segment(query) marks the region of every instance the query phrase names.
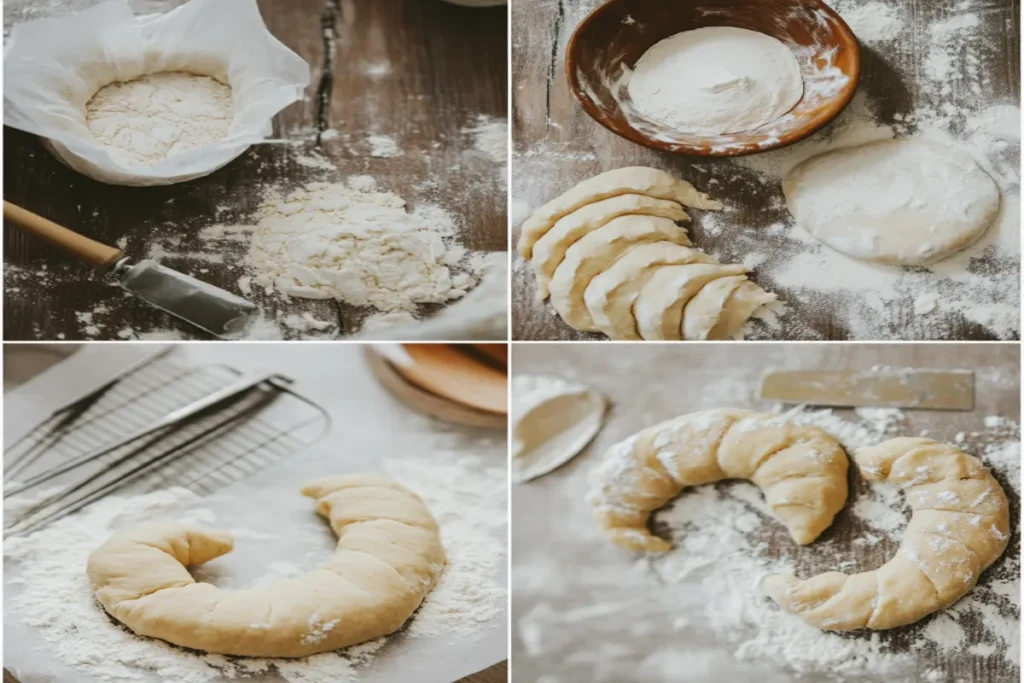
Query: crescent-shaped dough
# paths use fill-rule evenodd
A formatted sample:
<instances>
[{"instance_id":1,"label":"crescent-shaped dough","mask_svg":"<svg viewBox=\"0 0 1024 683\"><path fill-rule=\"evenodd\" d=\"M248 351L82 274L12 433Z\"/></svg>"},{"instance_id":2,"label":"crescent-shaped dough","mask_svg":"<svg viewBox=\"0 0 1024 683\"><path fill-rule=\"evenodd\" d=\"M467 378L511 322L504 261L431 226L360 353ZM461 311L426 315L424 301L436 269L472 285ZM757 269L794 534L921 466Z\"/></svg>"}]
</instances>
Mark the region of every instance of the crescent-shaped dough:
<instances>
[{"instance_id":1,"label":"crescent-shaped dough","mask_svg":"<svg viewBox=\"0 0 1024 683\"><path fill-rule=\"evenodd\" d=\"M790 575L775 575L765 580L761 589L785 610L793 613L809 624L825 630L887 629L910 624L933 612L952 605L974 587L981 573L1003 553L1009 541L1009 506L1004 490L980 461L953 446L922 438L895 438L853 454L865 479L902 486L913 513L895 557L875 570L851 575L832 571L801 581Z\"/></svg>"},{"instance_id":2,"label":"crescent-shaped dough","mask_svg":"<svg viewBox=\"0 0 1024 683\"><path fill-rule=\"evenodd\" d=\"M641 289L661 266L695 263L719 263L713 257L701 251L669 242L661 241L638 245L630 249L603 272L593 278L584 292L584 299L595 326L613 340L639 339L632 311L634 302Z\"/></svg>"},{"instance_id":3,"label":"crescent-shaped dough","mask_svg":"<svg viewBox=\"0 0 1024 683\"><path fill-rule=\"evenodd\" d=\"M689 264L659 268L641 289L633 305L633 315L636 321L637 338L650 341L663 340L683 340L682 330L684 307L705 285L718 278L746 273L748 269L741 265L703 264Z\"/></svg>"},{"instance_id":4,"label":"crescent-shaped dough","mask_svg":"<svg viewBox=\"0 0 1024 683\"><path fill-rule=\"evenodd\" d=\"M659 216L676 221L688 220L688 216L677 202L633 194L626 194L602 200L589 204L562 218L535 243L533 251L532 263L536 277L540 296L542 300L547 298L550 279L563 259L567 249L587 234L605 225L614 218L631 214ZM691 245L687 237L686 245Z\"/></svg>"},{"instance_id":5,"label":"crescent-shaped dough","mask_svg":"<svg viewBox=\"0 0 1024 683\"><path fill-rule=\"evenodd\" d=\"M568 249L562 262L555 271L549 285L552 306L567 323L576 329L584 331L598 331L584 301L584 293L593 278L605 270L625 252L638 244L661 241L690 246L686 231L667 218L652 216L628 215L616 218L604 226L586 235Z\"/></svg>"},{"instance_id":6,"label":"crescent-shaped dough","mask_svg":"<svg viewBox=\"0 0 1024 683\"><path fill-rule=\"evenodd\" d=\"M679 494L683 488L728 479L748 479L760 487L771 510L785 523L793 540L802 545L812 542L828 527L847 499L847 457L837 440L816 427L794 424L777 415L727 408L689 414L652 426L609 448L603 463L593 471L588 499L606 538L627 549L660 552L670 549L670 543L651 534L647 527L651 513Z\"/></svg>"},{"instance_id":7,"label":"crescent-shaped dough","mask_svg":"<svg viewBox=\"0 0 1024 683\"><path fill-rule=\"evenodd\" d=\"M686 304L683 317L683 338L687 340L721 340L733 338L756 310L776 300L776 295L765 291L742 275L737 275L714 280L706 285Z\"/></svg>"},{"instance_id":8,"label":"crescent-shaped dough","mask_svg":"<svg viewBox=\"0 0 1024 683\"><path fill-rule=\"evenodd\" d=\"M394 632L410 617L439 579L446 562L436 522L424 504L414 493L387 478L371 475L347 475L312 481L302 489L303 494L315 498L318 513L327 518L338 538L336 551L321 568L296 578L281 580L268 587L229 592L208 583L197 583L185 567L201 565L232 550L233 540L228 532L190 528L176 524L152 524L119 532L89 556L87 572L94 593L108 613L139 635L165 640L176 645L220 654L262 657L302 657L345 647Z\"/></svg>"},{"instance_id":9,"label":"crescent-shaped dough","mask_svg":"<svg viewBox=\"0 0 1024 683\"><path fill-rule=\"evenodd\" d=\"M532 257L534 245L559 219L584 206L604 199L626 194L639 194L655 198L675 201L686 206L703 209L716 210L723 208L721 204L698 191L689 183L658 169L643 167L626 167L605 172L581 182L568 191L539 208L522 225L518 248L519 254L528 259Z\"/></svg>"}]
</instances>

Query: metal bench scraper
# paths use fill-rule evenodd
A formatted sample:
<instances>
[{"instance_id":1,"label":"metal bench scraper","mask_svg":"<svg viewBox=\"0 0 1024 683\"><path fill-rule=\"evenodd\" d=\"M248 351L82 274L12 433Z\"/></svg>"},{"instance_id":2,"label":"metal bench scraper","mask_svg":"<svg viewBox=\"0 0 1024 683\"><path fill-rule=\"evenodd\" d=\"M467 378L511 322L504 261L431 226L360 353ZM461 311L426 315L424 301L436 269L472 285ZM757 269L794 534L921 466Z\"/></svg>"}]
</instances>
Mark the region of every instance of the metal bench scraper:
<instances>
[{"instance_id":1,"label":"metal bench scraper","mask_svg":"<svg viewBox=\"0 0 1024 683\"><path fill-rule=\"evenodd\" d=\"M258 309L249 301L212 285L148 260L132 263L121 250L90 239L4 200L4 219L62 249L101 272L115 276L123 289L154 307L179 318L220 338L229 339L240 337L256 316Z\"/></svg>"},{"instance_id":2,"label":"metal bench scraper","mask_svg":"<svg viewBox=\"0 0 1024 683\"><path fill-rule=\"evenodd\" d=\"M772 372L764 376L761 387L761 398L789 403L834 406L913 408L939 410L972 410L974 405L974 372L963 370L899 369L839 372L833 371L802 371Z\"/></svg>"}]
</instances>

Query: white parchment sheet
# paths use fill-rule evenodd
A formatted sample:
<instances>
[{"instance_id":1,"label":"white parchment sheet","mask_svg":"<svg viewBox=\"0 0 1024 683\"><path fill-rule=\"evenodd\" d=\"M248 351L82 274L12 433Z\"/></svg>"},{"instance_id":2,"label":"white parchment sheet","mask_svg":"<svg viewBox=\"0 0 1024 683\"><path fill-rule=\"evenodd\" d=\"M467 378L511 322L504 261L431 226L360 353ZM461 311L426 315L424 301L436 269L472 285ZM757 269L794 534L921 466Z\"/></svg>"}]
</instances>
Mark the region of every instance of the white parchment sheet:
<instances>
[{"instance_id":1,"label":"white parchment sheet","mask_svg":"<svg viewBox=\"0 0 1024 683\"><path fill-rule=\"evenodd\" d=\"M325 440L305 452L287 459L196 504L215 513L210 527L259 532L260 538L237 536L234 551L201 569L201 578L228 589L244 588L265 575L269 564L284 561L311 570L332 552L336 540L325 521L316 514L311 500L300 495L299 487L311 478L351 472L385 472L388 458L450 458L463 454L477 458L482 468L505 467L505 435L455 428L414 414L391 398L375 381L363 362L359 345L250 345L242 347L181 347L168 357L180 363L226 363L243 371L270 368L295 378L297 391L321 403L331 414L333 425ZM411 637L401 631L393 635L365 666L359 667L357 681L371 683L414 681L421 683L449 683L507 658L507 612L504 598L492 617L470 637L451 634ZM38 631L23 624L11 609L4 609L4 665L23 683L66 681L89 683L100 680L64 665L49 653ZM29 407L37 415L40 407L15 391L6 396L5 421L21 419ZM5 566L5 596L9 602L22 588L12 581L20 575L16 566ZM493 581L503 587L507 582L505 553L495 561ZM258 682L281 680L276 675L257 675L243 680ZM140 673L139 681L164 681L169 679ZM503 497L492 504L506 510L507 502ZM494 530L504 548L505 530ZM74 356L67 372L75 372ZM61 372L57 365L48 372Z\"/></svg>"}]
</instances>

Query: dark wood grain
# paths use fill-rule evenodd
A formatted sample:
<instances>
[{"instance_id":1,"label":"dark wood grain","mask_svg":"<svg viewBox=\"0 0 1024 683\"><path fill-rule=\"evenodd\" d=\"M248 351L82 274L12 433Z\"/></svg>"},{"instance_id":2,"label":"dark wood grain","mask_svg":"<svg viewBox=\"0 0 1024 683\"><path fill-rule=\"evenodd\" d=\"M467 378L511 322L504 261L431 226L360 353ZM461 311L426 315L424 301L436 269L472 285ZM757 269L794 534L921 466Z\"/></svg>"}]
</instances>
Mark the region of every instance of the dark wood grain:
<instances>
[{"instance_id":1,"label":"dark wood grain","mask_svg":"<svg viewBox=\"0 0 1024 683\"><path fill-rule=\"evenodd\" d=\"M622 139L593 121L574 101L563 73L566 45L573 30L599 2L595 0L518 0L512 4L512 108L513 156L511 177L512 239L518 240L518 225L536 208L581 181L606 170L634 165L651 166L675 173L729 206L728 230L706 231L699 210L686 226L695 244L726 262L742 262L750 252L737 247L735 231L756 242L774 243L756 231L791 220L782 202L781 187L772 186L731 159L689 158L646 148ZM869 99L881 124L894 124L924 105L936 108L943 103L966 108L976 105L980 96L959 85L962 75L951 75L958 85L948 94L940 94L922 77L929 52L927 30L916 29L936 20L955 16L958 11L953 5L916 0L894 0L909 28L898 41L881 46L861 45L862 69L859 91ZM1020 101L1020 0L995 0L976 5L986 49L971 73L986 75L980 99L989 104ZM780 329L762 331L764 339L840 340L857 338L842 307L814 306L801 291L772 281L755 267L752 279L778 294L790 309ZM533 275L521 258L515 256L512 284L512 338L524 340L605 340L603 335L582 333L567 326L548 307L537 302ZM914 315L912 296L885 304L890 314L873 339L995 340L993 332L953 311L936 324L934 317ZM787 253L759 246L758 252L783 262ZM816 135L826 135L833 125Z\"/></svg>"},{"instance_id":2,"label":"dark wood grain","mask_svg":"<svg viewBox=\"0 0 1024 683\"><path fill-rule=\"evenodd\" d=\"M398 193L412 208L425 203L441 205L455 216L461 227L460 240L471 250L504 251L507 244L505 183L498 166L473 151L473 138L462 131L482 116L505 118L507 97L506 9L475 9L418 0L260 0L260 8L271 32L312 66L311 83L303 100L290 106L274 119L276 144L258 145L210 176L181 184L156 188L111 187L84 177L59 164L31 135L4 128L5 199L110 245L126 238L129 257L145 257L156 244L176 243L162 262L236 293L242 253L217 254L197 237L199 229L218 223L243 223L256 208L266 187L293 187L312 180L340 180L354 174L373 174L381 189ZM206 338L186 326L123 295L114 284L94 278L86 269L12 228L5 230L5 340L119 339L154 330L171 330L186 338ZM269 317L306 312L337 323L339 337L357 331L370 311L332 302L292 301L252 294ZM404 152L399 158L370 158L366 136L375 132L391 136ZM5 11L6 28L17 20L40 17L42 9L22 0ZM308 167L301 157L316 153L336 166L336 170ZM387 74L368 75L372 64L390 64ZM93 334L78 314L95 311ZM67 6L77 9L95 3L90 0L75 0ZM320 140L321 133L336 130L334 139ZM172 6L149 0L144 7Z\"/></svg>"},{"instance_id":3,"label":"dark wood grain","mask_svg":"<svg viewBox=\"0 0 1024 683\"><path fill-rule=\"evenodd\" d=\"M769 409L772 404L757 399L759 381L766 368L779 370L818 369L863 371L878 366L975 370L976 405L973 411L955 412L906 410L897 435L916 436L926 429L930 438L951 442L963 431L965 451L975 453L991 442L984 418L993 414L1009 419L1012 425L999 430L996 442L1019 438L1020 392L1020 350L1018 344L702 344L696 345L514 344L512 351L512 374L547 374L580 379L609 397L611 407L601 433L576 459L547 476L512 488L511 508L513 681L531 683L546 676L563 683L629 680L629 671L668 671L641 665L651 653L679 651L681 658L668 660L676 671L685 666L685 653L695 652L695 667L706 649L724 653L715 659L715 679L725 682L755 680L722 668L745 637L734 644L707 624L700 603L682 612L676 597L687 603L701 579L678 582L648 575L638 555L623 551L601 538L585 500L588 474L608 447L645 427L681 414L718 407ZM1010 657L942 653L915 646L932 618L928 617L914 625L877 633L854 632L836 637L860 639L877 638L885 650L914 656L918 677L847 676L834 679L826 672L801 674L778 668L752 651L734 666L763 671L765 681L799 680L814 683L836 680L864 683L940 681L944 683L1017 683L1021 673ZM871 531L851 509L870 486L853 471L848 504L818 541L804 547L795 546L782 526L769 520L759 527L755 552L792 562L797 576L807 577L850 561L847 571L865 571L881 565L894 554L899 541L884 537L877 544L856 544ZM993 471L1011 500L1011 541L1005 553L981 578L982 583L1015 580L1020 568L1020 485L1008 471ZM525 629L521 619L530 612L551 615L550 629L564 629L567 635ZM961 611L957 621L974 643L984 633L977 614ZM1008 599L998 609L1019 619L1020 600ZM723 496L750 483L726 482L715 485ZM837 416L856 421L852 409L835 409ZM655 512L653 530L665 537L666 531ZM678 546L675 552L681 568L687 550ZM667 675L643 680L672 680ZM677 617L687 625L676 629Z\"/></svg>"}]
</instances>

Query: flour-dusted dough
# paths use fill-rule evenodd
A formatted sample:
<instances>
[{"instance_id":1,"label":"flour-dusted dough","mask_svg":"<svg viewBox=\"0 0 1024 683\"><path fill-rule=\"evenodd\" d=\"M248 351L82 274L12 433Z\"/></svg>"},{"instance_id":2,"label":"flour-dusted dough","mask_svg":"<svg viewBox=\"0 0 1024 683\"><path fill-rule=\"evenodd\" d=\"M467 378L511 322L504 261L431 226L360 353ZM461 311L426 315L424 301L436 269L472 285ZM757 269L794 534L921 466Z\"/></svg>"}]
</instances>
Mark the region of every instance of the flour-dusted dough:
<instances>
[{"instance_id":1,"label":"flour-dusted dough","mask_svg":"<svg viewBox=\"0 0 1024 683\"><path fill-rule=\"evenodd\" d=\"M748 269L741 265L703 264L687 264L659 268L641 289L633 305L633 313L640 338L650 341L661 340L683 340L683 317L685 305L706 285L719 278L746 273Z\"/></svg>"},{"instance_id":2,"label":"flour-dusted dough","mask_svg":"<svg viewBox=\"0 0 1024 683\"><path fill-rule=\"evenodd\" d=\"M655 242L634 246L606 270L592 279L584 293L585 302L595 326L614 340L635 340L639 338L633 313L633 304L641 289L661 266L706 263L716 264L717 260L702 251L669 242Z\"/></svg>"},{"instance_id":3,"label":"flour-dusted dough","mask_svg":"<svg viewBox=\"0 0 1024 683\"><path fill-rule=\"evenodd\" d=\"M854 453L854 460L867 480L894 484L904 489L913 514L903 536L901 547L893 558L877 570L851 575L832 571L801 581L788 574L766 578L761 589L785 610L794 613L810 625L826 630L887 629L913 623L927 615L951 605L972 589L982 573L1004 552L1009 540L1009 505L1003 489L979 460L948 444L920 438L897 438Z\"/></svg>"},{"instance_id":4,"label":"flour-dusted dough","mask_svg":"<svg viewBox=\"0 0 1024 683\"><path fill-rule=\"evenodd\" d=\"M537 241L533 249L532 262L541 299L547 298L549 282L570 247L587 234L602 227L617 217L629 215L642 215L659 216L675 221L687 220L688 216L677 202L653 198L644 195L626 194L598 201L580 208L557 221L554 226ZM688 238L684 243L690 245Z\"/></svg>"},{"instance_id":5,"label":"flour-dusted dough","mask_svg":"<svg viewBox=\"0 0 1024 683\"><path fill-rule=\"evenodd\" d=\"M586 306L584 292L594 277L604 271L626 251L640 244L659 241L668 242L687 246L691 244L685 230L676 225L671 219L654 216L628 215L616 218L600 228L586 235L568 249L562 262L557 268L549 284L551 305L567 323L576 329L586 331L598 331Z\"/></svg>"},{"instance_id":6,"label":"flour-dusted dough","mask_svg":"<svg viewBox=\"0 0 1024 683\"><path fill-rule=\"evenodd\" d=\"M414 493L387 478L371 475L349 475L313 480L301 492L315 499L318 513L327 518L339 539L336 550L321 568L297 578L281 580L267 587L228 593L209 583L197 583L185 567L201 565L231 551L234 542L228 532L191 528L176 524L153 524L119 532L89 556L87 572L94 593L107 612L137 634L212 653L261 657L302 657L345 647L392 633L407 620L438 581L446 562L436 522L424 504Z\"/></svg>"},{"instance_id":7,"label":"flour-dusted dough","mask_svg":"<svg viewBox=\"0 0 1024 683\"><path fill-rule=\"evenodd\" d=\"M988 229L1000 206L1000 193L995 183L969 155L951 147L923 140L889 140L829 152L800 163L788 175L782 184L788 207L799 224L824 244L854 258L900 265L928 265L972 244Z\"/></svg>"},{"instance_id":8,"label":"flour-dusted dough","mask_svg":"<svg viewBox=\"0 0 1024 683\"><path fill-rule=\"evenodd\" d=\"M675 201L683 205L701 209L716 210L723 208L721 204L698 191L689 183L658 169L643 167L626 167L608 171L583 181L568 191L536 210L522 226L518 247L519 253L527 259L531 258L534 245L559 219L586 205L605 199L625 194L639 194L655 198Z\"/></svg>"},{"instance_id":9,"label":"flour-dusted dough","mask_svg":"<svg viewBox=\"0 0 1024 683\"><path fill-rule=\"evenodd\" d=\"M705 286L686 304L683 317L683 338L689 340L719 340L733 338L740 332L744 324L756 310L776 300L776 296L763 290L743 275L734 275L716 279Z\"/></svg>"},{"instance_id":10,"label":"flour-dusted dough","mask_svg":"<svg viewBox=\"0 0 1024 683\"><path fill-rule=\"evenodd\" d=\"M726 408L689 414L652 426L609 448L603 463L592 472L588 501L607 538L626 549L662 552L671 548L668 542L651 534L647 527L651 513L679 494L683 488L728 479L748 479L760 487L770 508L786 525L794 541L803 545L812 542L829 526L846 501L848 459L838 441L820 429L790 422L783 416Z\"/></svg>"}]
</instances>

